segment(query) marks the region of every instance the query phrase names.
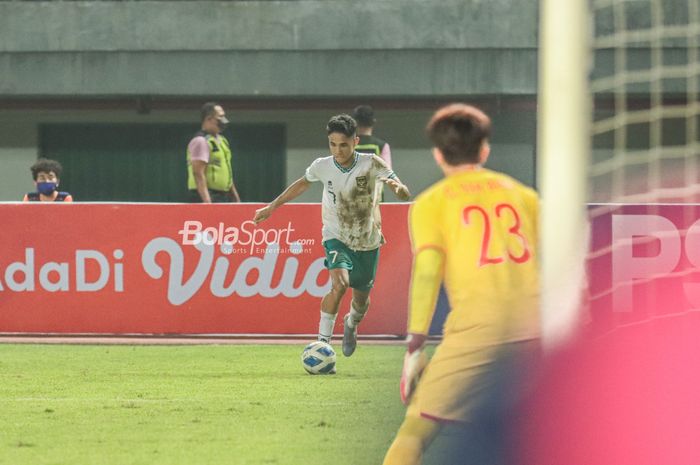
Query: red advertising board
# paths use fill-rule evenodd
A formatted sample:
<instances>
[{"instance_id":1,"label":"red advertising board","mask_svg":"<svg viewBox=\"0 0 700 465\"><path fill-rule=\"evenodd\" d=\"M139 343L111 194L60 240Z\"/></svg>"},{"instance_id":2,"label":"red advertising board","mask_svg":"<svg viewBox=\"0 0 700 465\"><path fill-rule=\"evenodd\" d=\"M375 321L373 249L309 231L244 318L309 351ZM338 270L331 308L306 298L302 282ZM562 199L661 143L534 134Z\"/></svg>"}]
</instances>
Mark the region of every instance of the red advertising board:
<instances>
[{"instance_id":1,"label":"red advertising board","mask_svg":"<svg viewBox=\"0 0 700 465\"><path fill-rule=\"evenodd\" d=\"M4 247L0 259L0 333L117 334L316 334L321 299L330 287L329 276L323 264L324 251L321 242L320 204L291 204L280 208L269 220L255 227L251 220L259 204L221 205L167 204L0 204L0 240ZM381 248L379 270L371 297L373 304L363 325L362 334L405 334L407 293L410 276L411 255L407 229L407 204L382 205L383 229L388 242ZM349 292L341 306L341 315L349 309Z\"/></svg>"},{"instance_id":2,"label":"red advertising board","mask_svg":"<svg viewBox=\"0 0 700 465\"><path fill-rule=\"evenodd\" d=\"M588 261L589 299L592 320L603 330L623 325L672 318L676 319L681 313L696 319L700 314L692 311L700 307L700 205L592 205L590 209L592 229L592 243Z\"/></svg>"}]
</instances>

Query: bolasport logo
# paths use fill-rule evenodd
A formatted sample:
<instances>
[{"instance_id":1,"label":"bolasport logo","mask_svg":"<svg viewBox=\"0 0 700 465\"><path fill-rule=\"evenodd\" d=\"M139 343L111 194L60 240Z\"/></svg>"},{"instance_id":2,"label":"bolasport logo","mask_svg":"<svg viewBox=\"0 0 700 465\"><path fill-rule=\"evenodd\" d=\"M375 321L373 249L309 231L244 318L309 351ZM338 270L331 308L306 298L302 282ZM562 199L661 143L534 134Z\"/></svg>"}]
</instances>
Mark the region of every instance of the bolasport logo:
<instances>
[{"instance_id":1,"label":"bolasport logo","mask_svg":"<svg viewBox=\"0 0 700 465\"><path fill-rule=\"evenodd\" d=\"M245 221L238 226L228 226L221 222L214 226L204 226L201 221L191 220L186 220L178 233L182 238L182 245L193 245L220 246L222 251L227 254L260 254L269 253L272 247L278 253L311 253L311 247L316 243L314 238L299 238L294 234L295 230L290 221L285 228L258 228L252 220Z\"/></svg>"}]
</instances>

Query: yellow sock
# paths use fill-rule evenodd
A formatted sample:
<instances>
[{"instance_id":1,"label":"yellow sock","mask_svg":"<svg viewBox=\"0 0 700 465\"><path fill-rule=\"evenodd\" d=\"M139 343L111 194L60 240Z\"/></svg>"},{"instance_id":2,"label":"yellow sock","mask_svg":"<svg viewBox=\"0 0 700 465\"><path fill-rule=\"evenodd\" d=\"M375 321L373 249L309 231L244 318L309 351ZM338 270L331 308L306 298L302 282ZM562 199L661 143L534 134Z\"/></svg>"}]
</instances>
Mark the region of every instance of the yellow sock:
<instances>
[{"instance_id":1,"label":"yellow sock","mask_svg":"<svg viewBox=\"0 0 700 465\"><path fill-rule=\"evenodd\" d=\"M423 453L436 436L442 426L439 423L420 417L407 416L401 426L397 434L384 459L383 465L420 465L422 461Z\"/></svg>"}]
</instances>

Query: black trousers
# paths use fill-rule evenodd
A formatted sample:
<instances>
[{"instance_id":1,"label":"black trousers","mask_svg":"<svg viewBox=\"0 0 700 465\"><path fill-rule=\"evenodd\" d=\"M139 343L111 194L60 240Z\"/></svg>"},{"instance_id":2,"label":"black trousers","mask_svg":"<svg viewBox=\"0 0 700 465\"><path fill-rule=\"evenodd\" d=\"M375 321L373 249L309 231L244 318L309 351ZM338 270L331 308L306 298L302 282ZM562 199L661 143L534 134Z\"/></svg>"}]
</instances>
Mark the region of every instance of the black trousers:
<instances>
[{"instance_id":1,"label":"black trousers","mask_svg":"<svg viewBox=\"0 0 700 465\"><path fill-rule=\"evenodd\" d=\"M208 189L212 203L229 203L233 202L233 198L230 191L220 191L216 190ZM191 203L201 203L202 200L199 194L196 190L189 190Z\"/></svg>"}]
</instances>

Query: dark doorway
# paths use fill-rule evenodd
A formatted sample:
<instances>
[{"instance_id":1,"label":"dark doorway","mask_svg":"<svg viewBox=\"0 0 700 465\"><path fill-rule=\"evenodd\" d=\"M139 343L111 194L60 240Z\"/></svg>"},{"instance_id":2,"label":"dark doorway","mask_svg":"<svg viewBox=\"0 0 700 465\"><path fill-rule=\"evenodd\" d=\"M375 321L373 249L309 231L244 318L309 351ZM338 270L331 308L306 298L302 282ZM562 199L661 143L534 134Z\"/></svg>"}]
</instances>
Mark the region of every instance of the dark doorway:
<instances>
[{"instance_id":1,"label":"dark doorway","mask_svg":"<svg viewBox=\"0 0 700 465\"><path fill-rule=\"evenodd\" d=\"M64 168L60 187L72 193L76 201L184 202L188 201L186 165L186 146L198 129L197 125L183 124L91 124L41 124L39 131L41 156L58 160ZM243 202L266 202L272 200L286 186L286 137L284 124L235 124L224 133L230 142L233 154L234 179Z\"/></svg>"}]
</instances>

